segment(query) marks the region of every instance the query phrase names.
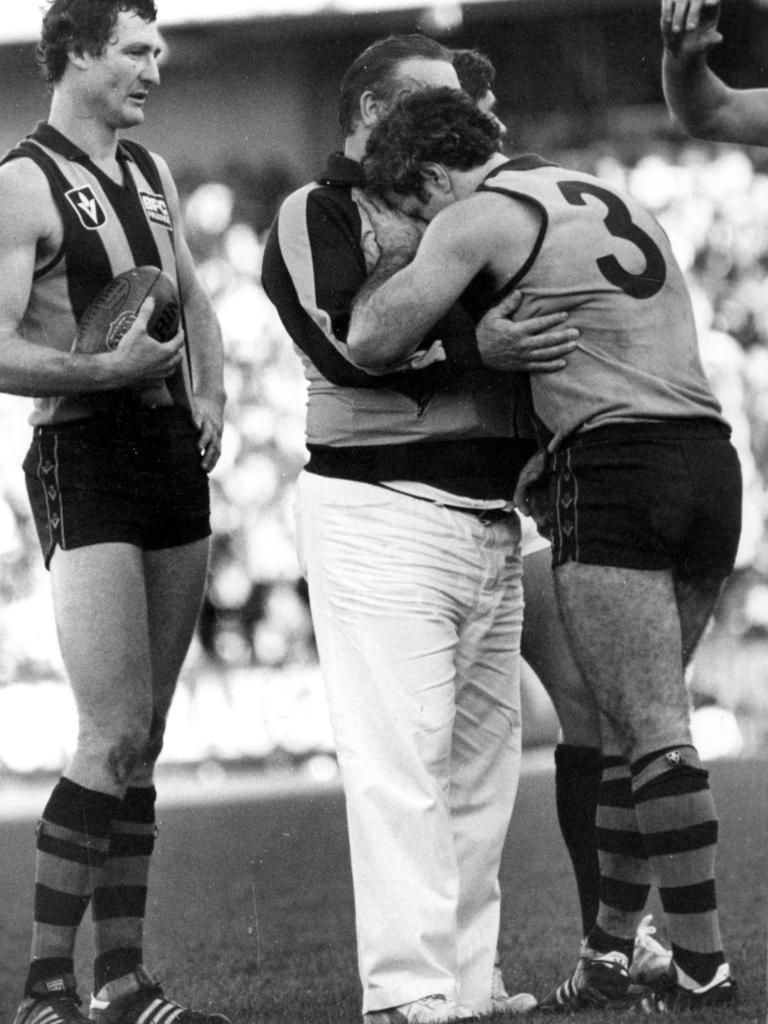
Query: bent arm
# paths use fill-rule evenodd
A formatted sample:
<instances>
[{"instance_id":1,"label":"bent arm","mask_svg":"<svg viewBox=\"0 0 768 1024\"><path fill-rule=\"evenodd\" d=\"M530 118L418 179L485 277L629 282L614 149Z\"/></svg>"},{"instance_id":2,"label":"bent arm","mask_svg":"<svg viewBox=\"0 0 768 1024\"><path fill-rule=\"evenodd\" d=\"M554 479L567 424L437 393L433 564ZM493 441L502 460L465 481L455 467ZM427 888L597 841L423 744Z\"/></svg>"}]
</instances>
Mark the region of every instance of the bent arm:
<instances>
[{"instance_id":1,"label":"bent arm","mask_svg":"<svg viewBox=\"0 0 768 1024\"><path fill-rule=\"evenodd\" d=\"M664 93L668 108L681 128L694 137L740 144L768 145L768 89L735 90L729 87L712 71L707 62L707 55L723 40L718 28L721 4L716 0L661 0L661 31L664 44L662 75Z\"/></svg>"},{"instance_id":2,"label":"bent arm","mask_svg":"<svg viewBox=\"0 0 768 1024\"><path fill-rule=\"evenodd\" d=\"M356 365L374 371L401 364L414 355L428 331L459 298L472 280L487 264L490 250L489 235L485 218L475 215L473 203L468 201L446 209L430 224L412 261L403 268L401 259L382 257L360 290L353 305L347 341L351 357Z\"/></svg>"},{"instance_id":3,"label":"bent arm","mask_svg":"<svg viewBox=\"0 0 768 1024\"><path fill-rule=\"evenodd\" d=\"M676 54L667 49L663 58L663 87L667 104L676 121L688 134L699 138L748 145L768 145L768 89L735 90L729 87L710 69L703 55Z\"/></svg>"},{"instance_id":4,"label":"bent arm","mask_svg":"<svg viewBox=\"0 0 768 1024\"><path fill-rule=\"evenodd\" d=\"M30 342L23 337L22 324L32 290L37 256L40 252L52 257L60 240L61 224L45 178L31 161L19 159L0 167L0 269L0 391L28 397L48 397L109 390L134 385L154 376L162 364L161 378L170 372L173 356L143 332L147 316L141 318L114 351L101 353L73 353ZM140 347L133 343L139 337Z\"/></svg>"},{"instance_id":5,"label":"bent arm","mask_svg":"<svg viewBox=\"0 0 768 1024\"><path fill-rule=\"evenodd\" d=\"M164 161L155 156L161 173L162 180L175 230L175 242L179 287L184 309L190 358L192 369L194 393L220 403L223 408L225 399L223 378L224 370L224 355L221 328L212 304L199 281L192 256L182 230L178 193L170 173Z\"/></svg>"}]
</instances>

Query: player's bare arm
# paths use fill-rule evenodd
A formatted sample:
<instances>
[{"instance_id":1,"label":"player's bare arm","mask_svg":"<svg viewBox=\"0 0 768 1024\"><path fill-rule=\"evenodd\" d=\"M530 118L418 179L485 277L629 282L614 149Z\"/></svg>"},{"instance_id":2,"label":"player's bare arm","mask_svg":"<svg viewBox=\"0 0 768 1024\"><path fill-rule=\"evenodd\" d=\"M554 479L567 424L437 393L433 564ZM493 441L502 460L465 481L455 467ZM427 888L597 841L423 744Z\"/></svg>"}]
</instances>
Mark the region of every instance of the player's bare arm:
<instances>
[{"instance_id":1,"label":"player's bare arm","mask_svg":"<svg viewBox=\"0 0 768 1024\"><path fill-rule=\"evenodd\" d=\"M443 210L428 226L413 261L407 264L406 250L382 258L358 294L353 310L348 342L353 360L366 369L380 369L401 363L412 356L427 330L439 319L481 270L497 262L506 268L497 276L500 288L526 258L535 240L537 227L525 209L516 209L507 199L486 193L472 196ZM512 295L487 313L478 326L478 346L484 362L493 368L508 371L541 371L561 369L579 334L574 328L564 328L565 313L516 322L507 318L519 305L519 296ZM519 251L509 253L509 237L516 238Z\"/></svg>"},{"instance_id":2,"label":"player's bare arm","mask_svg":"<svg viewBox=\"0 0 768 1024\"><path fill-rule=\"evenodd\" d=\"M144 310L113 352L93 354L72 354L29 343L19 333L31 290L35 268L54 256L61 241L60 221L43 175L29 160L16 160L0 168L0 217L5 228L0 235L0 388L8 393L26 396L47 396L106 390L135 385L147 380L160 380L172 373L180 358L179 346L161 344L148 336L145 329L151 307Z\"/></svg>"},{"instance_id":3,"label":"player's bare arm","mask_svg":"<svg viewBox=\"0 0 768 1024\"><path fill-rule=\"evenodd\" d=\"M200 432L198 440L203 468L210 472L220 457L225 399L223 378L224 356L220 326L212 305L199 282L190 251L182 230L178 194L168 167L162 158L153 154L159 167L174 229L180 293L185 310L193 383L194 416Z\"/></svg>"},{"instance_id":4,"label":"player's bare arm","mask_svg":"<svg viewBox=\"0 0 768 1024\"><path fill-rule=\"evenodd\" d=\"M486 365L498 371L547 373L565 368L567 355L575 346L578 330L564 325L568 314L560 313L518 321L511 318L521 302L521 294L515 291L489 310L479 323L476 332L480 356ZM376 199L366 204L382 253L381 259L374 272L376 276L368 283L373 287L379 281L386 280L412 260L427 223L392 210ZM500 204L496 196L471 197L475 206L491 207ZM536 226L532 224L530 233L531 245L535 236ZM508 203L503 203L502 214L509 216Z\"/></svg>"},{"instance_id":5,"label":"player's bare arm","mask_svg":"<svg viewBox=\"0 0 768 1024\"><path fill-rule=\"evenodd\" d=\"M722 36L718 29L720 4L707 0L662 0L661 30L665 48L662 69L664 93L669 109L680 126L692 136L742 144L768 145L768 89L735 90L728 87L707 65L707 54L722 41Z\"/></svg>"},{"instance_id":6,"label":"player's bare arm","mask_svg":"<svg viewBox=\"0 0 768 1024\"><path fill-rule=\"evenodd\" d=\"M353 305L347 342L353 363L364 368L380 369L401 364L414 354L426 333L458 299L470 282L487 265L491 242L488 234L483 231L469 201L448 207L430 223L413 260L405 267L397 269L397 260L382 258L359 291Z\"/></svg>"}]
</instances>

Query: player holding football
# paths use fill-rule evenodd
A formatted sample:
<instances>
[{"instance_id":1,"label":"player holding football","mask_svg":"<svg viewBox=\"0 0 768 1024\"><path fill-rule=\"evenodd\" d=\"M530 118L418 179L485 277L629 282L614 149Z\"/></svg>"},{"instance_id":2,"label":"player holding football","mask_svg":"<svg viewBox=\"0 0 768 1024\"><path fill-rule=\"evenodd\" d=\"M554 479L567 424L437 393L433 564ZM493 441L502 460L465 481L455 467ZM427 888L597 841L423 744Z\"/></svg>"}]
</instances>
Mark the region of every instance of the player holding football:
<instances>
[{"instance_id":1,"label":"player holding football","mask_svg":"<svg viewBox=\"0 0 768 1024\"><path fill-rule=\"evenodd\" d=\"M49 117L0 165L0 389L34 398L33 439L24 465L31 504L51 581L60 647L80 718L77 748L38 822L32 957L15 1024L86 1024L74 977L73 952L82 917L92 901L96 956L90 1018L104 1024L160 1024L221 1024L226 1018L187 1010L168 1000L143 964L142 939L149 863L155 836L153 772L179 671L191 638L206 579L209 529L208 473L218 458L224 405L221 337L214 313L200 286L179 225L179 200L165 162L137 145L118 141L118 131L142 124L147 96L158 83L161 46L153 0L53 0L45 13L37 57L52 92ZM163 345L146 333L152 303L147 303L113 352L72 352L77 325L94 296L116 275L140 264L162 268L179 288L185 329Z\"/></svg>"},{"instance_id":2,"label":"player holding football","mask_svg":"<svg viewBox=\"0 0 768 1024\"><path fill-rule=\"evenodd\" d=\"M446 88L407 96L370 136L365 167L371 187L407 214L429 222L417 250L412 232L380 210L382 256L357 297L347 339L355 364L380 372L410 357L424 332L470 284L477 315L515 287L523 291L522 316L568 307L581 333L564 371L530 377L534 410L550 449L523 472L515 499L525 511L535 503L538 521L552 533L555 584L572 650L604 716L603 747L607 759L597 813L602 877L598 920L587 937L576 971L545 1003L554 1010L625 999L635 933L652 881L658 885L672 941L673 957L668 976L646 997L646 1009L682 1009L733 1002L736 992L720 938L714 878L717 820L707 778L691 739L683 668L696 646L735 558L740 528L741 474L729 430L701 368L690 300L664 231L636 202L588 175L556 167L530 155L509 160L498 151L498 128L466 98Z\"/></svg>"}]
</instances>

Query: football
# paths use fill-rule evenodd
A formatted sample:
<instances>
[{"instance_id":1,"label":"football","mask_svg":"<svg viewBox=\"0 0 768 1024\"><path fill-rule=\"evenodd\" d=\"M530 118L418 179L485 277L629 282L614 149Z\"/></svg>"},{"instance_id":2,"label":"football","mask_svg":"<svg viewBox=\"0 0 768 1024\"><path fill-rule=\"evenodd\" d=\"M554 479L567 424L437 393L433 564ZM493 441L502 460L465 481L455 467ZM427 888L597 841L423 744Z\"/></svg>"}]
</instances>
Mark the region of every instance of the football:
<instances>
[{"instance_id":1,"label":"football","mask_svg":"<svg viewBox=\"0 0 768 1024\"><path fill-rule=\"evenodd\" d=\"M113 350L132 325L139 310L146 298L153 297L156 303L147 326L147 334L161 342L169 340L177 333L180 321L180 301L174 282L165 272L155 266L142 266L120 273L100 291L88 306L79 322L72 351L91 353Z\"/></svg>"}]
</instances>

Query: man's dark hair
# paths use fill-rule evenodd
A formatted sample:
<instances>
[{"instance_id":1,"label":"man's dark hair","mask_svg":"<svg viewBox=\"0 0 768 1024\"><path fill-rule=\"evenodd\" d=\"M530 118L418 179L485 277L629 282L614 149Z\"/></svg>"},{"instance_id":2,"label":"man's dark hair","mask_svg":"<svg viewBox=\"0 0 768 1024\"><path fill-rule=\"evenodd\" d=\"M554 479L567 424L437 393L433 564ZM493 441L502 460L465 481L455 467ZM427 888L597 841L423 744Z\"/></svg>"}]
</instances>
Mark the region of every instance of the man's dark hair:
<instances>
[{"instance_id":1,"label":"man's dark hair","mask_svg":"<svg viewBox=\"0 0 768 1024\"><path fill-rule=\"evenodd\" d=\"M399 86L397 72L398 66L408 59L421 58L452 63L452 53L435 40L420 34L410 34L401 36L393 35L373 43L354 60L345 73L340 86L339 123L345 136L351 133L358 115L360 98L368 90L383 101L392 101L397 94Z\"/></svg>"},{"instance_id":2,"label":"man's dark hair","mask_svg":"<svg viewBox=\"0 0 768 1024\"><path fill-rule=\"evenodd\" d=\"M98 57L103 53L112 38L120 12L134 12L149 23L157 20L157 12L154 0L52 0L43 18L41 37L36 49L37 62L49 87L53 87L61 78L67 66L69 50Z\"/></svg>"},{"instance_id":3,"label":"man's dark hair","mask_svg":"<svg viewBox=\"0 0 768 1024\"><path fill-rule=\"evenodd\" d=\"M480 51L472 49L458 49L452 51L452 61L462 88L475 103L481 100L489 90L493 89L496 77L496 69L488 57Z\"/></svg>"},{"instance_id":4,"label":"man's dark hair","mask_svg":"<svg viewBox=\"0 0 768 1024\"><path fill-rule=\"evenodd\" d=\"M374 129L367 143L364 165L368 187L382 197L390 193L427 199L422 176L422 165L431 162L439 163L450 169L464 171L483 165L498 149L500 134L498 124L479 111L473 101L464 93L448 88L429 88L403 97Z\"/></svg>"}]
</instances>

